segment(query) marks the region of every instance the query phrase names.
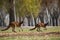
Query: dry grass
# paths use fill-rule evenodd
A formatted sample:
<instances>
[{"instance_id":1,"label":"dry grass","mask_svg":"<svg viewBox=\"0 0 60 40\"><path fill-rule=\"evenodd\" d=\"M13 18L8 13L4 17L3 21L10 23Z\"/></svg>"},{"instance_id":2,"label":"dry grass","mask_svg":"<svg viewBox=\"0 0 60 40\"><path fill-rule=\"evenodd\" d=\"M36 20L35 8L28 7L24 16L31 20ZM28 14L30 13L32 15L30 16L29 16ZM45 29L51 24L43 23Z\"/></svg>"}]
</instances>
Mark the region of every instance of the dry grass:
<instances>
[{"instance_id":1,"label":"dry grass","mask_svg":"<svg viewBox=\"0 0 60 40\"><path fill-rule=\"evenodd\" d=\"M47 30L44 30L44 28L41 28L42 32L37 32L36 29L32 31L29 31L29 28L24 28L24 29L23 33L22 31L19 32L17 27L16 29L17 33L12 32L11 29L11 27L9 30L5 31L1 32L3 31L0 31L0 40L60 40L60 27L50 27L52 28L47 28ZM3 36L2 37L2 35L3 35Z\"/></svg>"}]
</instances>

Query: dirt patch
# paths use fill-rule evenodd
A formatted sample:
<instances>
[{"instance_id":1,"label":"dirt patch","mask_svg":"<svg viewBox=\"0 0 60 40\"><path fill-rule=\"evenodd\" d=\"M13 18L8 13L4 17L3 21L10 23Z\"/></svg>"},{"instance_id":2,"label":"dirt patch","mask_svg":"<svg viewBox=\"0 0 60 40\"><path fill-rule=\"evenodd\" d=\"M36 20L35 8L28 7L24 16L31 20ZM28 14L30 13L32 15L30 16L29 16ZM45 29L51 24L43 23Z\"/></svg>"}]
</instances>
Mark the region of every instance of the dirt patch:
<instances>
[{"instance_id":1,"label":"dirt patch","mask_svg":"<svg viewBox=\"0 0 60 40\"><path fill-rule=\"evenodd\" d=\"M4 37L13 36L46 36L44 35L53 36L60 36L60 32L45 32L47 33L41 32L43 33L39 32L19 32L17 33L0 33L0 37Z\"/></svg>"}]
</instances>

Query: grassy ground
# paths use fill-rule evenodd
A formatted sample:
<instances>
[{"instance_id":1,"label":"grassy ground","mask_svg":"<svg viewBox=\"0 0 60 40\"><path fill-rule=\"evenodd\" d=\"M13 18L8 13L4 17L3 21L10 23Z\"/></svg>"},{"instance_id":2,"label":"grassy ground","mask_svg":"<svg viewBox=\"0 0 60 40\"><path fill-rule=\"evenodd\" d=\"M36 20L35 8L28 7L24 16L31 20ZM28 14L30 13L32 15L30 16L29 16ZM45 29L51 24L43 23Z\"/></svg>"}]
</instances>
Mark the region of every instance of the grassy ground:
<instances>
[{"instance_id":1,"label":"grassy ground","mask_svg":"<svg viewBox=\"0 0 60 40\"><path fill-rule=\"evenodd\" d=\"M0 40L60 40L60 36L50 36L47 35L43 36L21 36L9 37L0 37ZM60 32L60 27L53 27L51 28L47 28L47 30L44 30L44 28L41 28L42 32ZM28 30L30 29L26 28L22 30L25 30L22 32L32 32L33 33L34 32L38 32L36 30L30 31ZM11 29L12 28L8 29L10 30L4 31L2 31L4 32L0 31L0 34L2 32L3 33L6 32L11 33L12 32ZM17 27L16 30L18 32L19 32ZM19 31L21 32L23 31Z\"/></svg>"},{"instance_id":2,"label":"grassy ground","mask_svg":"<svg viewBox=\"0 0 60 40\"><path fill-rule=\"evenodd\" d=\"M0 38L0 40L60 40L60 37L56 37L46 36L48 37L42 36L18 36L14 37L6 37Z\"/></svg>"},{"instance_id":3,"label":"grassy ground","mask_svg":"<svg viewBox=\"0 0 60 40\"><path fill-rule=\"evenodd\" d=\"M41 28L42 32L60 32L60 25L59 27L55 27L47 28L47 30L44 30L44 28ZM31 31L28 29L30 28L23 28L23 33L24 32L37 32L36 29ZM0 32L4 32L2 33L6 32L11 33L12 31L11 27L10 29L9 29L5 31L0 31ZM19 28L17 28L15 29L18 33L20 29L20 32L22 32L22 30ZM41 31L40 30L40 32L41 32Z\"/></svg>"}]
</instances>

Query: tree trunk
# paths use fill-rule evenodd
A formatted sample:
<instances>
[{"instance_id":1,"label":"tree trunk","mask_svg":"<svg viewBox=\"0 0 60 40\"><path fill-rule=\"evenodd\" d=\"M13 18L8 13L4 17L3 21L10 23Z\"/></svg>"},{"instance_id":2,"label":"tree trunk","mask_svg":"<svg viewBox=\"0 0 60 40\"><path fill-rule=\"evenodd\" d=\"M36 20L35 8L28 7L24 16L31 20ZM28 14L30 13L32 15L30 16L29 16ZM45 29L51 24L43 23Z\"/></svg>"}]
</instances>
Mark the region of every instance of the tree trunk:
<instances>
[{"instance_id":1,"label":"tree trunk","mask_svg":"<svg viewBox=\"0 0 60 40\"><path fill-rule=\"evenodd\" d=\"M53 17L52 20L53 26L55 26L54 19Z\"/></svg>"},{"instance_id":2,"label":"tree trunk","mask_svg":"<svg viewBox=\"0 0 60 40\"><path fill-rule=\"evenodd\" d=\"M51 17L50 19L50 27L51 25Z\"/></svg>"},{"instance_id":3,"label":"tree trunk","mask_svg":"<svg viewBox=\"0 0 60 40\"><path fill-rule=\"evenodd\" d=\"M58 26L58 18L56 18L56 26Z\"/></svg>"},{"instance_id":4,"label":"tree trunk","mask_svg":"<svg viewBox=\"0 0 60 40\"><path fill-rule=\"evenodd\" d=\"M10 19L9 23L13 22L14 20L15 22L14 11L13 0L9 0L10 5L9 14L9 19Z\"/></svg>"},{"instance_id":5,"label":"tree trunk","mask_svg":"<svg viewBox=\"0 0 60 40\"><path fill-rule=\"evenodd\" d=\"M2 17L0 13L0 26L2 26Z\"/></svg>"},{"instance_id":6,"label":"tree trunk","mask_svg":"<svg viewBox=\"0 0 60 40\"><path fill-rule=\"evenodd\" d=\"M33 19L31 17L31 26L33 26Z\"/></svg>"},{"instance_id":7,"label":"tree trunk","mask_svg":"<svg viewBox=\"0 0 60 40\"><path fill-rule=\"evenodd\" d=\"M13 0L13 3L14 7L13 5L14 11L15 22L16 20L17 22L17 15L15 7L15 0Z\"/></svg>"},{"instance_id":8,"label":"tree trunk","mask_svg":"<svg viewBox=\"0 0 60 40\"><path fill-rule=\"evenodd\" d=\"M21 22L21 17L19 17L19 22Z\"/></svg>"},{"instance_id":9,"label":"tree trunk","mask_svg":"<svg viewBox=\"0 0 60 40\"><path fill-rule=\"evenodd\" d=\"M40 21L44 23L44 17L40 17Z\"/></svg>"},{"instance_id":10,"label":"tree trunk","mask_svg":"<svg viewBox=\"0 0 60 40\"><path fill-rule=\"evenodd\" d=\"M34 18L35 26L36 24L36 18Z\"/></svg>"},{"instance_id":11,"label":"tree trunk","mask_svg":"<svg viewBox=\"0 0 60 40\"><path fill-rule=\"evenodd\" d=\"M28 26L30 26L30 18L28 18Z\"/></svg>"}]
</instances>

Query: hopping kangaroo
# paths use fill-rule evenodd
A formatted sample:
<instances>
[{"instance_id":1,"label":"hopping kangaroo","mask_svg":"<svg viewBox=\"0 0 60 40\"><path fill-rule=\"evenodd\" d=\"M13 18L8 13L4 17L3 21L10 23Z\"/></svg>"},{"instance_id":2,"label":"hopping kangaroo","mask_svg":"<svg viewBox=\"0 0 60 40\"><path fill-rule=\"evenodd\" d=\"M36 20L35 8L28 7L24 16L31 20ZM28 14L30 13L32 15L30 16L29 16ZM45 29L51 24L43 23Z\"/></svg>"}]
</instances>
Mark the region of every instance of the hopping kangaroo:
<instances>
[{"instance_id":1,"label":"hopping kangaroo","mask_svg":"<svg viewBox=\"0 0 60 40\"><path fill-rule=\"evenodd\" d=\"M48 24L49 23L43 24L45 23L38 23L40 24L36 24L34 28L33 28L29 30L33 30L37 28L37 31L40 31L40 27L42 27L46 29L46 27Z\"/></svg>"},{"instance_id":2,"label":"hopping kangaroo","mask_svg":"<svg viewBox=\"0 0 60 40\"><path fill-rule=\"evenodd\" d=\"M4 31L7 30L11 27L12 27L12 31L15 32L16 32L15 29L15 27L19 27L23 30L22 31L24 30L21 28L21 23L22 25L23 21L21 22L14 22L16 21L12 22L7 26L8 27L0 31ZM19 29L19 31L20 31L20 30Z\"/></svg>"}]
</instances>

